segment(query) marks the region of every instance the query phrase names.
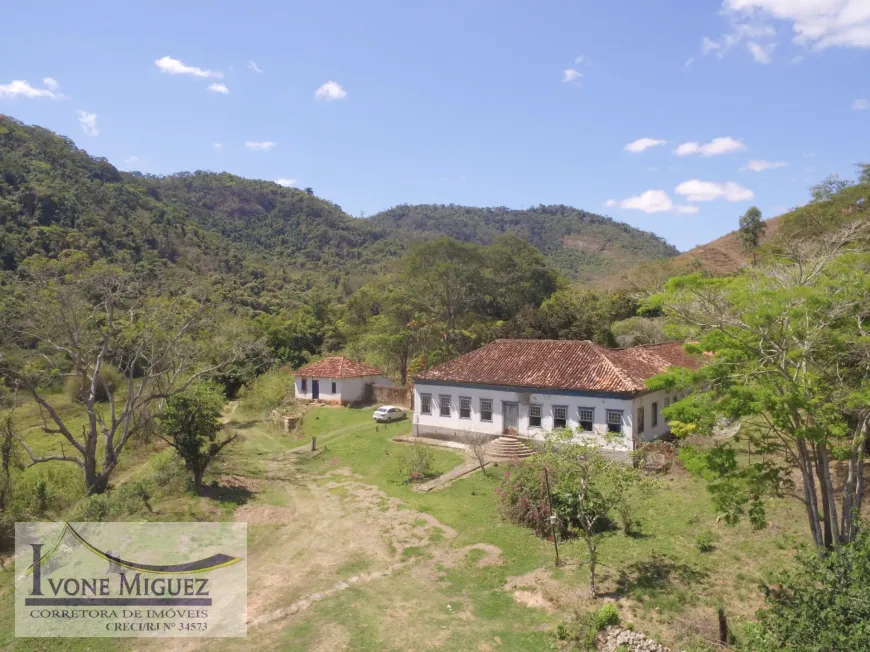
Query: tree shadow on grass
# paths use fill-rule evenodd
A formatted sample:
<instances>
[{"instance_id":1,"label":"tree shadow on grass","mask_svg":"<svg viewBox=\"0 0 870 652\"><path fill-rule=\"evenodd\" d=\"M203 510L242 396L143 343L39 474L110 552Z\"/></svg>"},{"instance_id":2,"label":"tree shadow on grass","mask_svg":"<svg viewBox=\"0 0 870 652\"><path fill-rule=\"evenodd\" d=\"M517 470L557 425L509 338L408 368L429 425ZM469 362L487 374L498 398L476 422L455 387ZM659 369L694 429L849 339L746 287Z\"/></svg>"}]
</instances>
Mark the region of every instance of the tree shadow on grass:
<instances>
[{"instance_id":1,"label":"tree shadow on grass","mask_svg":"<svg viewBox=\"0 0 870 652\"><path fill-rule=\"evenodd\" d=\"M229 503L239 506L243 505L250 501L254 497L254 492L243 486L225 486L214 483L202 487L199 493L201 496L218 502Z\"/></svg>"},{"instance_id":2,"label":"tree shadow on grass","mask_svg":"<svg viewBox=\"0 0 870 652\"><path fill-rule=\"evenodd\" d=\"M240 422L232 421L227 423L226 425L234 429L243 430L249 429L256 426L264 424L262 420L249 420Z\"/></svg>"},{"instance_id":3,"label":"tree shadow on grass","mask_svg":"<svg viewBox=\"0 0 870 652\"><path fill-rule=\"evenodd\" d=\"M710 574L703 570L676 560L672 557L659 553L653 553L649 559L633 563L620 570L615 593L615 597L632 596L638 599L645 597L655 597L660 594L670 592L679 586L692 586L704 583Z\"/></svg>"}]
</instances>

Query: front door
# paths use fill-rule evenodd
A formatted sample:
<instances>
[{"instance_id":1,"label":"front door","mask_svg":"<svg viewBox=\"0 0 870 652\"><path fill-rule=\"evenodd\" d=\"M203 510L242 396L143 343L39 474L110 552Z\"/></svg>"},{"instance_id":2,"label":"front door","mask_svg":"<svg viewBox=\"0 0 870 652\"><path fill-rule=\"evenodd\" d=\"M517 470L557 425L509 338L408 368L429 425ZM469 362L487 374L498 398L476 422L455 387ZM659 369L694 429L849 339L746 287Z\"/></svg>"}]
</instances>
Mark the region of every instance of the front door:
<instances>
[{"instance_id":1,"label":"front door","mask_svg":"<svg viewBox=\"0 0 870 652\"><path fill-rule=\"evenodd\" d=\"M312 380L312 399L316 401L319 397L319 381L317 380Z\"/></svg>"},{"instance_id":2,"label":"front door","mask_svg":"<svg viewBox=\"0 0 870 652\"><path fill-rule=\"evenodd\" d=\"M503 402L503 434L509 434L514 435L518 433L518 418L519 408L518 403L514 402Z\"/></svg>"}]
</instances>

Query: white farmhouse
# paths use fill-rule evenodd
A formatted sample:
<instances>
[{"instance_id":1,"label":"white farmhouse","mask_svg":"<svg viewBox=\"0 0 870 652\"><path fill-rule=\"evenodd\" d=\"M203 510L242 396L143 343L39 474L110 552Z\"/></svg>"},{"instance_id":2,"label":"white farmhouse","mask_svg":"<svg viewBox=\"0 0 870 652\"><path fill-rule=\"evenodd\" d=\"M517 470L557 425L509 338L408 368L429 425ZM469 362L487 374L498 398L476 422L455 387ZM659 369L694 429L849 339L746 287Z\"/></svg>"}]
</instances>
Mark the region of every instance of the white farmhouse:
<instances>
[{"instance_id":1,"label":"white farmhouse","mask_svg":"<svg viewBox=\"0 0 870 652\"><path fill-rule=\"evenodd\" d=\"M498 340L481 348L415 376L413 430L414 435L448 439L469 432L492 438L508 434L530 440L543 440L546 432L561 427L567 427L591 439L616 454L631 452L638 442L650 441L668 434L669 428L660 411L682 396L662 391L650 392L644 381L674 366L698 369L700 362L683 351L682 344L672 343L610 350L589 341L555 340Z\"/></svg>"},{"instance_id":2,"label":"white farmhouse","mask_svg":"<svg viewBox=\"0 0 870 652\"><path fill-rule=\"evenodd\" d=\"M294 372L296 399L304 401L318 400L326 403L347 404L363 400L366 396L366 388L368 384L384 387L395 387L393 383L382 375L381 371L371 366L339 356L332 356L305 366Z\"/></svg>"}]
</instances>

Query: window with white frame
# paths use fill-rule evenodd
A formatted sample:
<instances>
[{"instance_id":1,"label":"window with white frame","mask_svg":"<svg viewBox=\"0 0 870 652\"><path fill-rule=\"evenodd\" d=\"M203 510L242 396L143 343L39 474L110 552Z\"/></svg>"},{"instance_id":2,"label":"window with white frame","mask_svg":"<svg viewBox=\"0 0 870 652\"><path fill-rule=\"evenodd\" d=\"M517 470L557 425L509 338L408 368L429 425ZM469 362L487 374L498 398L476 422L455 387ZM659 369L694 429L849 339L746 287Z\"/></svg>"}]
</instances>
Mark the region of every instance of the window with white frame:
<instances>
[{"instance_id":1,"label":"window with white frame","mask_svg":"<svg viewBox=\"0 0 870 652\"><path fill-rule=\"evenodd\" d=\"M622 433L623 426L622 425L622 411L618 410L607 410L607 416L606 414L608 431L612 433Z\"/></svg>"},{"instance_id":2,"label":"window with white frame","mask_svg":"<svg viewBox=\"0 0 870 652\"><path fill-rule=\"evenodd\" d=\"M491 422L492 420L492 399L480 399L480 421Z\"/></svg>"},{"instance_id":3,"label":"window with white frame","mask_svg":"<svg viewBox=\"0 0 870 652\"><path fill-rule=\"evenodd\" d=\"M553 428L562 428L567 427L567 406L553 406Z\"/></svg>"},{"instance_id":4,"label":"window with white frame","mask_svg":"<svg viewBox=\"0 0 870 652\"><path fill-rule=\"evenodd\" d=\"M594 408L588 408L580 407L578 410L578 419L581 431L586 432L592 432L594 423Z\"/></svg>"},{"instance_id":5,"label":"window with white frame","mask_svg":"<svg viewBox=\"0 0 870 652\"><path fill-rule=\"evenodd\" d=\"M651 423L651 427L656 427L658 424L658 402L653 402L652 404Z\"/></svg>"},{"instance_id":6,"label":"window with white frame","mask_svg":"<svg viewBox=\"0 0 870 652\"><path fill-rule=\"evenodd\" d=\"M460 397L459 400L460 405L459 412L459 417L462 419L471 419L471 398L467 397Z\"/></svg>"},{"instance_id":7,"label":"window with white frame","mask_svg":"<svg viewBox=\"0 0 870 652\"><path fill-rule=\"evenodd\" d=\"M533 404L529 406L529 427L541 427L542 423L542 407L539 405L535 405Z\"/></svg>"},{"instance_id":8,"label":"window with white frame","mask_svg":"<svg viewBox=\"0 0 870 652\"><path fill-rule=\"evenodd\" d=\"M421 414L431 415L431 403L432 399L431 394L420 394L420 404Z\"/></svg>"},{"instance_id":9,"label":"window with white frame","mask_svg":"<svg viewBox=\"0 0 870 652\"><path fill-rule=\"evenodd\" d=\"M301 382L301 392L307 392L307 379L302 377Z\"/></svg>"},{"instance_id":10,"label":"window with white frame","mask_svg":"<svg viewBox=\"0 0 870 652\"><path fill-rule=\"evenodd\" d=\"M439 411L440 416L445 417L450 417L450 401L451 397L448 395L440 395L439 398L440 413Z\"/></svg>"},{"instance_id":11,"label":"window with white frame","mask_svg":"<svg viewBox=\"0 0 870 652\"><path fill-rule=\"evenodd\" d=\"M336 382L332 382L331 385L331 392L332 394L336 394L337 392L337 384Z\"/></svg>"}]
</instances>

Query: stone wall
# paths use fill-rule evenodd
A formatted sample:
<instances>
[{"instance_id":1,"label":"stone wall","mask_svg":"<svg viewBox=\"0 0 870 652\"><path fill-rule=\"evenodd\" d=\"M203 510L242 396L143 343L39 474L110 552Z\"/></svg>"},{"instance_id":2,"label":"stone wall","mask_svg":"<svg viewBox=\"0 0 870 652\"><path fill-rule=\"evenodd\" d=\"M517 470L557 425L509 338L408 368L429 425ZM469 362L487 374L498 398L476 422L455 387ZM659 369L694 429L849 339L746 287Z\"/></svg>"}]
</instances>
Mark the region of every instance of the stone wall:
<instances>
[{"instance_id":1,"label":"stone wall","mask_svg":"<svg viewBox=\"0 0 870 652\"><path fill-rule=\"evenodd\" d=\"M413 406L413 392L410 388L380 386L373 383L367 383L365 391L365 402L381 405L393 405L411 410Z\"/></svg>"}]
</instances>

